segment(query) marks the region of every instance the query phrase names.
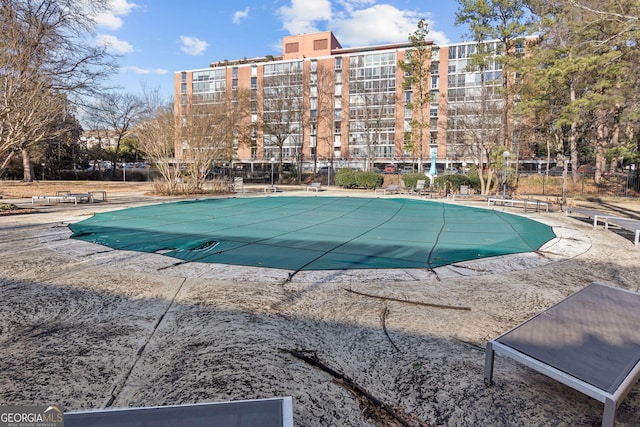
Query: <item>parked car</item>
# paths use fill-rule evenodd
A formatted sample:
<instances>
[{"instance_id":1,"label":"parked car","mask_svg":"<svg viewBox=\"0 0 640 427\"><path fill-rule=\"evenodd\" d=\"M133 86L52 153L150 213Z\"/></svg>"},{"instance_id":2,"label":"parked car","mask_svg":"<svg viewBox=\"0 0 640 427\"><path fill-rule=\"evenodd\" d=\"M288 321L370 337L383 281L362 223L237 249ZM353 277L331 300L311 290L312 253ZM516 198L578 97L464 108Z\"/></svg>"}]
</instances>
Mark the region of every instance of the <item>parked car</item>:
<instances>
[{"instance_id":1,"label":"parked car","mask_svg":"<svg viewBox=\"0 0 640 427\"><path fill-rule=\"evenodd\" d=\"M458 173L458 169L455 167L448 167L450 168L446 168L445 167L444 174L456 174Z\"/></svg>"},{"instance_id":2,"label":"parked car","mask_svg":"<svg viewBox=\"0 0 640 427\"><path fill-rule=\"evenodd\" d=\"M386 164L383 172L386 174L392 174L397 172L397 168L396 165L392 164Z\"/></svg>"},{"instance_id":3,"label":"parked car","mask_svg":"<svg viewBox=\"0 0 640 427\"><path fill-rule=\"evenodd\" d=\"M401 170L401 174L410 174L414 172L414 170L413 166L404 166Z\"/></svg>"}]
</instances>

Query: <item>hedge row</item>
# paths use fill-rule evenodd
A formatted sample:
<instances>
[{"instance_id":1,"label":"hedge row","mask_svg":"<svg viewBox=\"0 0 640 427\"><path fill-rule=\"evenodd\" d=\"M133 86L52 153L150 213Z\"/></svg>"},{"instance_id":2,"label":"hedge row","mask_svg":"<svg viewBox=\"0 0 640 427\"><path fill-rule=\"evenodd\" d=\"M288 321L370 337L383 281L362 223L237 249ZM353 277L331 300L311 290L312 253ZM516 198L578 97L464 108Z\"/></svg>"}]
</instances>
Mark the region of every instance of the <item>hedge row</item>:
<instances>
[{"instance_id":1,"label":"hedge row","mask_svg":"<svg viewBox=\"0 0 640 427\"><path fill-rule=\"evenodd\" d=\"M335 176L335 184L340 187L345 188L353 188L374 189L382 186L384 179L382 175L373 172L365 171L357 171L350 169L340 169Z\"/></svg>"}]
</instances>

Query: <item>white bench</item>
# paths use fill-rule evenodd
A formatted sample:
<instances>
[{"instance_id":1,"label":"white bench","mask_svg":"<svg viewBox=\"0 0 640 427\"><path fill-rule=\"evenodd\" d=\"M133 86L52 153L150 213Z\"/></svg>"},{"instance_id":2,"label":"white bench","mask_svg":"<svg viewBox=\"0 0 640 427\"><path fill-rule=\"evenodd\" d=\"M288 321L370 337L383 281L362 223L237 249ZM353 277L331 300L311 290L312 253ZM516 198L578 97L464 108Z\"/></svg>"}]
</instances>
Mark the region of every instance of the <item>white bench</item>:
<instances>
[{"instance_id":1,"label":"white bench","mask_svg":"<svg viewBox=\"0 0 640 427\"><path fill-rule=\"evenodd\" d=\"M312 183L306 187L306 191L313 190L317 193L319 191L321 187L321 183L319 182L314 182Z\"/></svg>"},{"instance_id":2,"label":"white bench","mask_svg":"<svg viewBox=\"0 0 640 427\"><path fill-rule=\"evenodd\" d=\"M274 193L279 191L276 185L271 185L269 186L264 187L264 191L265 193L270 192L274 192Z\"/></svg>"},{"instance_id":3,"label":"white bench","mask_svg":"<svg viewBox=\"0 0 640 427\"><path fill-rule=\"evenodd\" d=\"M606 228L608 228L608 223L610 219L625 219L618 216L585 208L575 207L571 208L567 207L565 211L565 215L567 216L572 213L575 213L583 215L593 219L593 226L595 229L599 221L603 222Z\"/></svg>"},{"instance_id":4,"label":"white bench","mask_svg":"<svg viewBox=\"0 0 640 427\"><path fill-rule=\"evenodd\" d=\"M82 201L91 202L93 201L93 195L90 193L80 193L78 194L68 194L52 196L53 195L45 196L32 196L32 205L35 205L36 202L44 202L50 204L54 202L56 203L63 202L72 202L77 206L79 200L81 203Z\"/></svg>"},{"instance_id":5,"label":"white bench","mask_svg":"<svg viewBox=\"0 0 640 427\"><path fill-rule=\"evenodd\" d=\"M615 217L611 217L608 221L635 234L634 241L634 245L638 245L640 241L640 220L636 220L628 218ZM608 224L605 224L605 228L608 228Z\"/></svg>"},{"instance_id":6,"label":"white bench","mask_svg":"<svg viewBox=\"0 0 640 427\"><path fill-rule=\"evenodd\" d=\"M525 199L514 199L492 198L487 198L487 204L489 207L492 203L496 205L500 203L505 206L509 206L514 207L521 204L525 211L528 206L533 206L538 212L543 206L548 213L549 211L549 203L537 200Z\"/></svg>"}]
</instances>

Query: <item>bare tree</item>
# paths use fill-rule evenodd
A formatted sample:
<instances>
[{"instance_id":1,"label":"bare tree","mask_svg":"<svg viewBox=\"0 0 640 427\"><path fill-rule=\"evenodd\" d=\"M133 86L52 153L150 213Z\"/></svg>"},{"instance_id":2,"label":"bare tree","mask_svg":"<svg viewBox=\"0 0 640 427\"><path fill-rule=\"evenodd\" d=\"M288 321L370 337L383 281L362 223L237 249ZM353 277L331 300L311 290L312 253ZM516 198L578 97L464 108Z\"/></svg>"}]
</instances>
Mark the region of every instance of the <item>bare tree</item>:
<instances>
[{"instance_id":1,"label":"bare tree","mask_svg":"<svg viewBox=\"0 0 640 427\"><path fill-rule=\"evenodd\" d=\"M141 121L135 128L133 132L139 141L141 150L159 173L165 186L165 191L170 194L175 193L179 182L183 165L183 161L175 155L176 121L173 102L164 101L160 96L158 90L152 90L148 88L143 88L143 101L145 105L145 114Z\"/></svg>"},{"instance_id":2,"label":"bare tree","mask_svg":"<svg viewBox=\"0 0 640 427\"><path fill-rule=\"evenodd\" d=\"M481 186L481 194L488 194L496 175L496 167L500 164L505 147L501 143L501 136L502 106L500 100L496 100L489 94L493 91L483 82L479 96L471 102L452 104L449 109L449 128L457 130L457 138L463 139L457 143L462 143L466 150L466 154L472 157L476 164Z\"/></svg>"},{"instance_id":3,"label":"bare tree","mask_svg":"<svg viewBox=\"0 0 640 427\"><path fill-rule=\"evenodd\" d=\"M336 127L335 112L335 98L341 96L341 93L335 93L335 86L336 72L333 66L329 66L326 62L319 61L315 75L316 91L316 95L315 115L312 119L312 127L315 131L316 141L316 149L314 152L314 173L317 169L318 155L326 157L330 164L329 171L333 170L334 156L334 144Z\"/></svg>"},{"instance_id":4,"label":"bare tree","mask_svg":"<svg viewBox=\"0 0 640 427\"><path fill-rule=\"evenodd\" d=\"M396 101L395 93L388 93L374 92L361 86L350 96L350 135L352 139L350 146L351 150L358 151L351 154L357 157L364 157L366 161L365 170L372 170L374 161L377 157L394 157L395 151L385 150L385 145L394 150L395 146L392 141L388 140L389 135L394 135L388 131L395 129L395 118L389 105L395 105Z\"/></svg>"},{"instance_id":5,"label":"bare tree","mask_svg":"<svg viewBox=\"0 0 640 427\"><path fill-rule=\"evenodd\" d=\"M142 118L146 112L144 103L138 96L127 93L111 92L106 92L98 97L96 102L90 108L89 115L94 123L103 128L111 130L115 140L115 144L113 156L113 165L111 171L111 178L114 178L119 158L119 152L122 141L131 131L133 126L137 124Z\"/></svg>"},{"instance_id":6,"label":"bare tree","mask_svg":"<svg viewBox=\"0 0 640 427\"><path fill-rule=\"evenodd\" d=\"M22 153L25 180L33 180L30 153L32 148L51 136L50 132L58 130L52 124L68 100L77 100L76 96L98 89L100 81L113 70L113 58L107 54L105 47L94 47L87 40L93 26L93 18L97 12L108 6L107 0L81 2L70 0L0 0L0 65L0 151L0 158L9 159L16 153Z\"/></svg>"},{"instance_id":7,"label":"bare tree","mask_svg":"<svg viewBox=\"0 0 640 427\"><path fill-rule=\"evenodd\" d=\"M263 80L263 113L258 126L262 130L266 158L275 158L278 162L278 182L282 182L283 163L286 158L295 159L302 150L303 144L304 106L302 60L290 63L265 65L265 74Z\"/></svg>"},{"instance_id":8,"label":"bare tree","mask_svg":"<svg viewBox=\"0 0 640 427\"><path fill-rule=\"evenodd\" d=\"M245 94L236 92L237 97L234 98L234 92L221 92L213 102L192 104L185 124L181 127L180 132L181 139L186 150L186 158L190 159L186 166L190 175L192 191L202 191L207 178L215 164L219 162L230 164L233 158L234 150L234 145L242 143L248 138L248 133L239 130L242 118L246 117L245 110L240 108L240 104L244 107L247 103Z\"/></svg>"}]
</instances>

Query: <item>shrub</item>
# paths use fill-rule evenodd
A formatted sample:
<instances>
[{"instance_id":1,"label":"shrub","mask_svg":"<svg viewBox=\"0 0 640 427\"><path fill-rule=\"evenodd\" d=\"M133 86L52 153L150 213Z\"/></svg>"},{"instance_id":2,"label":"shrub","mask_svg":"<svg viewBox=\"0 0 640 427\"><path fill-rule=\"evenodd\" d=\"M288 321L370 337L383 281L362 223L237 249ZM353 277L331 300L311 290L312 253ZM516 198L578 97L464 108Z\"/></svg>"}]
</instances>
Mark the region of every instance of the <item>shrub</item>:
<instances>
[{"instance_id":1,"label":"shrub","mask_svg":"<svg viewBox=\"0 0 640 427\"><path fill-rule=\"evenodd\" d=\"M453 191L459 191L461 185L466 185L472 188L480 188L480 184L479 179L477 175L473 176L454 174L446 174L437 176L434 182L435 187L442 190L446 190L449 189Z\"/></svg>"},{"instance_id":2,"label":"shrub","mask_svg":"<svg viewBox=\"0 0 640 427\"><path fill-rule=\"evenodd\" d=\"M340 169L336 174L334 179L337 186L344 188L356 188L373 189L382 185L383 181L383 177L379 174L367 171L355 171L351 169Z\"/></svg>"},{"instance_id":3,"label":"shrub","mask_svg":"<svg viewBox=\"0 0 640 427\"><path fill-rule=\"evenodd\" d=\"M357 188L374 189L381 186L385 179L379 174L373 172L367 171L357 171L355 174Z\"/></svg>"},{"instance_id":4,"label":"shrub","mask_svg":"<svg viewBox=\"0 0 640 427\"><path fill-rule=\"evenodd\" d=\"M356 184L355 171L348 169L340 169L335 175L334 180L335 184L340 187L345 188L355 188Z\"/></svg>"},{"instance_id":5,"label":"shrub","mask_svg":"<svg viewBox=\"0 0 640 427\"><path fill-rule=\"evenodd\" d=\"M402 175L402 180L403 180L406 187L411 188L415 188L418 180L425 180L426 184L429 185L430 181L429 177L423 174L419 173L410 173L412 174L408 174Z\"/></svg>"}]
</instances>

